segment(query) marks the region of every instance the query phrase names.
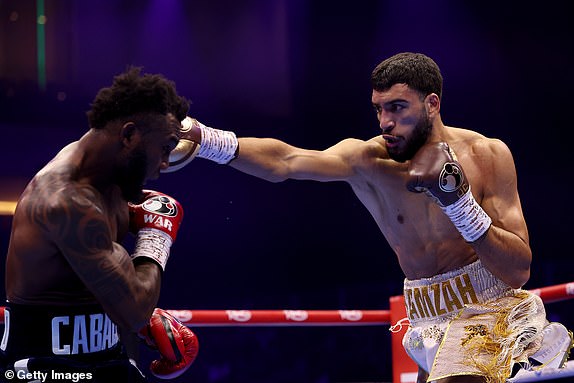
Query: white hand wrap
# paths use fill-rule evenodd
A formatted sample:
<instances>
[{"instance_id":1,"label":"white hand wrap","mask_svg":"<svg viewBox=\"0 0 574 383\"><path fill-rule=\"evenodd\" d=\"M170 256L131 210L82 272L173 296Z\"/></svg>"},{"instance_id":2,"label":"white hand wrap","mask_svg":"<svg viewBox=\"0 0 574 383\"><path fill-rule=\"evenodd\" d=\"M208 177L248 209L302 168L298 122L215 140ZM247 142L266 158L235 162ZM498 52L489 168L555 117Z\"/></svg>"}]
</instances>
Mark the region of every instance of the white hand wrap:
<instances>
[{"instance_id":1,"label":"white hand wrap","mask_svg":"<svg viewBox=\"0 0 574 383\"><path fill-rule=\"evenodd\" d=\"M234 132L211 128L199 123L201 134L201 143L198 155L198 157L214 161L220 164L227 164L237 156L238 140Z\"/></svg>"},{"instance_id":2,"label":"white hand wrap","mask_svg":"<svg viewBox=\"0 0 574 383\"><path fill-rule=\"evenodd\" d=\"M138 231L135 247L132 257L132 260L139 257L145 257L150 258L159 264L163 271L165 267L170 254L170 250L172 243L172 238L166 233L160 230L152 228L143 228Z\"/></svg>"},{"instance_id":3,"label":"white hand wrap","mask_svg":"<svg viewBox=\"0 0 574 383\"><path fill-rule=\"evenodd\" d=\"M450 219L467 242L473 242L480 238L489 228L492 222L491 218L486 213L474 198L469 187L469 189L459 200L452 204L441 208Z\"/></svg>"}]
</instances>

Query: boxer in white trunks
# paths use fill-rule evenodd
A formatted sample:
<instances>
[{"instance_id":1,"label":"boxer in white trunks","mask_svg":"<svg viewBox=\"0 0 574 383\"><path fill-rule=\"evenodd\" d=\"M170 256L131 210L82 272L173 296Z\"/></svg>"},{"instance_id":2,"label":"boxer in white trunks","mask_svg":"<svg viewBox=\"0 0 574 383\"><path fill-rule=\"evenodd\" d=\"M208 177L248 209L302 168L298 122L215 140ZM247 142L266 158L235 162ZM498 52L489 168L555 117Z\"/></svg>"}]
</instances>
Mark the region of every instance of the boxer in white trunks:
<instances>
[{"instance_id":1,"label":"boxer in white trunks","mask_svg":"<svg viewBox=\"0 0 574 383\"><path fill-rule=\"evenodd\" d=\"M372 102L382 133L370 140L346 139L324 150L302 149L272 138L236 137L233 132L210 128L188 117L188 127L179 146L185 151L186 142L200 143L198 155L272 182L279 182L287 179L347 182L370 213L395 253L406 278L404 290L411 327L404 339L405 348L419 366L419 382L503 382L510 376L514 365L534 363L562 366L571 346L572 335L561 323L548 324L541 300L521 288L529 280L532 255L527 227L522 211L513 156L506 143L470 130L445 125L441 118L442 75L436 63L426 55L406 52L395 55L381 62L372 73Z\"/></svg>"}]
</instances>

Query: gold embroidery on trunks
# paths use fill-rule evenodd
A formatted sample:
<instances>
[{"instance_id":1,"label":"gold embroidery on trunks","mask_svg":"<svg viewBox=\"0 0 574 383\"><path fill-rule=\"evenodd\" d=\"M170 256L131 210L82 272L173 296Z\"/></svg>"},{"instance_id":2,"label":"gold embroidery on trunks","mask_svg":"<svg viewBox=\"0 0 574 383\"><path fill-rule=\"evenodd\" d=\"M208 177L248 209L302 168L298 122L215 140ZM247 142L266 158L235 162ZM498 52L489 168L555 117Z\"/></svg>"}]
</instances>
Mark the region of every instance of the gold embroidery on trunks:
<instances>
[{"instance_id":1,"label":"gold embroidery on trunks","mask_svg":"<svg viewBox=\"0 0 574 383\"><path fill-rule=\"evenodd\" d=\"M444 330L443 330L436 325L434 325L424 329L422 332L422 337L424 338L433 339L436 343L440 343L444 335Z\"/></svg>"},{"instance_id":2,"label":"gold embroidery on trunks","mask_svg":"<svg viewBox=\"0 0 574 383\"><path fill-rule=\"evenodd\" d=\"M466 337L461 340L461 345L464 346L475 337L478 336L483 336L481 337L487 336L489 332L487 327L484 325L481 324L477 325L468 325L464 327L466 335Z\"/></svg>"},{"instance_id":3,"label":"gold embroidery on trunks","mask_svg":"<svg viewBox=\"0 0 574 383\"><path fill-rule=\"evenodd\" d=\"M462 309L466 304L473 303L478 303L477 295L468 273L464 273L447 280L429 285L411 288L405 288L404 293L409 319L415 319L430 318L457 311Z\"/></svg>"}]
</instances>

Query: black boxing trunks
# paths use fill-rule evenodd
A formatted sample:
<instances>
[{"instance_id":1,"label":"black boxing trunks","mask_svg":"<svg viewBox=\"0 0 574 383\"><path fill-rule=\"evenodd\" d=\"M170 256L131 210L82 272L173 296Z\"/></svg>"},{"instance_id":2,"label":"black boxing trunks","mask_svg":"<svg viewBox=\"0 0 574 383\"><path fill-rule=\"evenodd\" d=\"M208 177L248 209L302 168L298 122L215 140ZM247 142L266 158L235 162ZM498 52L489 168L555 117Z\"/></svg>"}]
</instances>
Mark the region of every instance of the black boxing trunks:
<instances>
[{"instance_id":1,"label":"black boxing trunks","mask_svg":"<svg viewBox=\"0 0 574 383\"><path fill-rule=\"evenodd\" d=\"M7 377L12 381L38 381L42 382L83 381L91 383L109 381L145 382L141 373L129 359L120 341L117 327L99 305L50 306L38 305L21 305L8 302L4 314L5 321L4 334L0 343L0 380Z\"/></svg>"}]
</instances>

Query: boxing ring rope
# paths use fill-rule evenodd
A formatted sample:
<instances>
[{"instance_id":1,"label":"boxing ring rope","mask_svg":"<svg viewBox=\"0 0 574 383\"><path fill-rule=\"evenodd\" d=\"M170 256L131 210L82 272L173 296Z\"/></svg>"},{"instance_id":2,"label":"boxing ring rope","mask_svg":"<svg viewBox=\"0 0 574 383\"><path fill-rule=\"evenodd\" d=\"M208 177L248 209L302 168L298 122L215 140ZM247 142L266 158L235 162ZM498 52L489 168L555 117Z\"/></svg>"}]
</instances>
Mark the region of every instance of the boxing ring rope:
<instances>
[{"instance_id":1,"label":"boxing ring rope","mask_svg":"<svg viewBox=\"0 0 574 383\"><path fill-rule=\"evenodd\" d=\"M395 296L390 298L390 310L167 310L188 327L219 326L338 326L358 326L389 325L397 322L406 317L403 296ZM403 332L392 332L393 370L400 366L401 371L393 371L393 383L416 383L417 367L402 349L402 336L407 326L403 326ZM550 369L526 372L508 381L513 383L538 381L574 376L574 360L569 360L563 369ZM552 303L570 299L574 297L574 282L561 284L529 290L533 293L540 296L544 303ZM4 324L4 307L0 307L0 324Z\"/></svg>"},{"instance_id":2,"label":"boxing ring rope","mask_svg":"<svg viewBox=\"0 0 574 383\"><path fill-rule=\"evenodd\" d=\"M357 325L361 326L370 325L386 325L390 323L390 310L384 310L190 310L167 310L188 326L288 326L340 326Z\"/></svg>"}]
</instances>

